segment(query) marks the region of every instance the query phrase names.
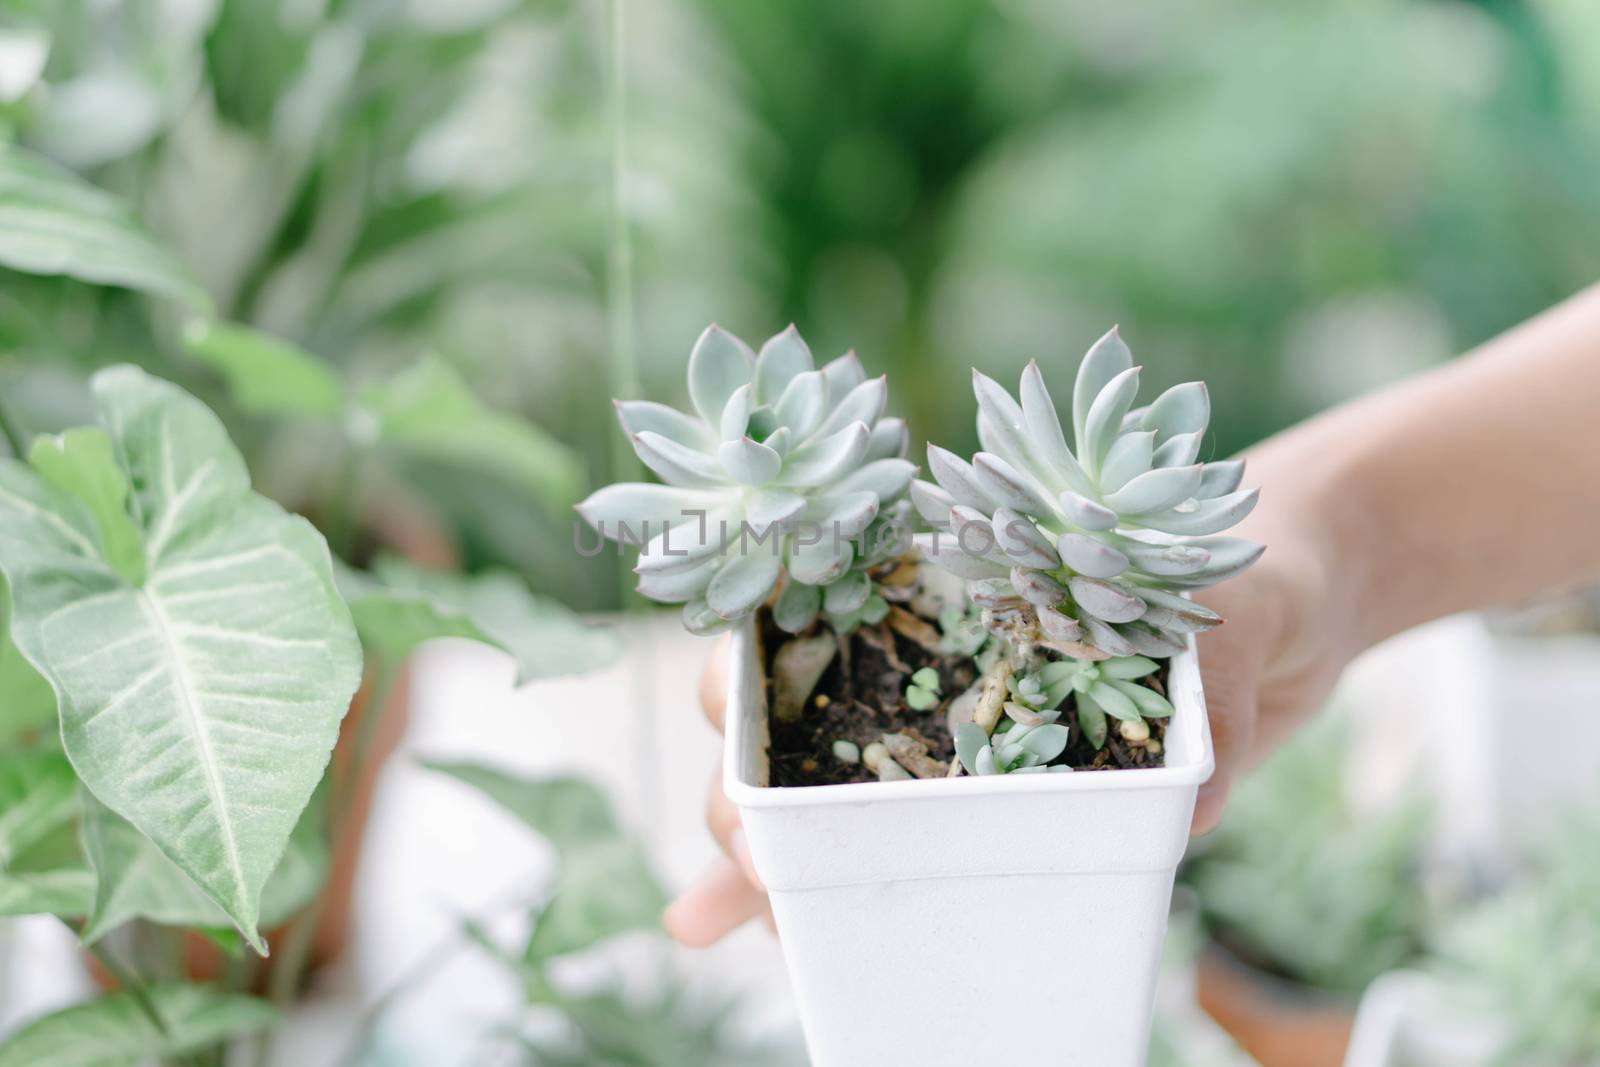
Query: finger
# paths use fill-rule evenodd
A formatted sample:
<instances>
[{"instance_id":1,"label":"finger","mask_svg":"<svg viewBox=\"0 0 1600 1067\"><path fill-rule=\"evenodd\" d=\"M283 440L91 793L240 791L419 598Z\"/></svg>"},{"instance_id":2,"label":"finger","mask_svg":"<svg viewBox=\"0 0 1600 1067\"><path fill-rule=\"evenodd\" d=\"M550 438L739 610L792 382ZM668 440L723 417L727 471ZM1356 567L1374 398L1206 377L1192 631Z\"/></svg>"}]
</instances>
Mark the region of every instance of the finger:
<instances>
[{"instance_id":1,"label":"finger","mask_svg":"<svg viewBox=\"0 0 1600 1067\"><path fill-rule=\"evenodd\" d=\"M719 769L712 779L708 795L706 819L710 831L728 857L736 863L756 889L764 890L755 868L740 820L738 808L727 798L722 786L722 777Z\"/></svg>"},{"instance_id":2,"label":"finger","mask_svg":"<svg viewBox=\"0 0 1600 1067\"><path fill-rule=\"evenodd\" d=\"M710 873L671 904L663 915L663 924L671 936L688 947L699 948L710 945L752 918L770 915L764 895L754 887L736 864L728 860L720 860Z\"/></svg>"},{"instance_id":3,"label":"finger","mask_svg":"<svg viewBox=\"0 0 1600 1067\"><path fill-rule=\"evenodd\" d=\"M1220 819L1228 791L1249 753L1257 719L1257 695L1261 669L1260 654L1245 635L1227 633L1225 627L1202 636L1200 643L1200 660L1216 768L1212 778L1200 788L1192 828L1196 834L1212 830Z\"/></svg>"},{"instance_id":4,"label":"finger","mask_svg":"<svg viewBox=\"0 0 1600 1067\"><path fill-rule=\"evenodd\" d=\"M726 635L717 640L707 658L699 680L699 696L702 708L715 729L721 732L723 728L727 693L727 679L728 663L732 639Z\"/></svg>"}]
</instances>

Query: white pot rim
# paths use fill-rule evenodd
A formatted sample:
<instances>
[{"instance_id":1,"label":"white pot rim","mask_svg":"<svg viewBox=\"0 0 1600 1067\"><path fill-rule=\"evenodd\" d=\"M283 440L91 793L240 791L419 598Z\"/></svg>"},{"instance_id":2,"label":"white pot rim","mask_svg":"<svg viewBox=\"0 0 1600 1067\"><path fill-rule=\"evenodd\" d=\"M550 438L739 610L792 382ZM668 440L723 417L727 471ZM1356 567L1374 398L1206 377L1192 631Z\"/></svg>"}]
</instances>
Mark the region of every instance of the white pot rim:
<instances>
[{"instance_id":1,"label":"white pot rim","mask_svg":"<svg viewBox=\"0 0 1600 1067\"><path fill-rule=\"evenodd\" d=\"M740 808L780 808L840 804L969 798L982 796L1079 793L1196 787L1210 778L1216 766L1208 717L1205 713L1194 636L1186 637L1186 650L1170 660L1168 686L1173 704L1192 701L1202 713L1187 717L1181 737L1168 730L1168 764L1158 768L1136 768L1048 774L1019 774L838 784L797 787L773 787L765 784L767 743L763 693L757 695L764 708L756 723L736 712L745 696L737 691L743 676L765 677L760 669L748 673L746 660L758 654L753 618L745 620L734 634L728 672L730 690L726 704L723 784L726 795Z\"/></svg>"}]
</instances>

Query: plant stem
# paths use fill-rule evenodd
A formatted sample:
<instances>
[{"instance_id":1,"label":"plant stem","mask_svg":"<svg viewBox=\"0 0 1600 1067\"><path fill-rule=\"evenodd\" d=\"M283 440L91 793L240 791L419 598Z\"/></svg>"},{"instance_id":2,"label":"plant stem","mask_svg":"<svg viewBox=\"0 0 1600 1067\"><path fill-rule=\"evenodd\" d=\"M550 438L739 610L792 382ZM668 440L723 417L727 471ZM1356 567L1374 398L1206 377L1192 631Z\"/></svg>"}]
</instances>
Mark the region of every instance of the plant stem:
<instances>
[{"instance_id":1,"label":"plant stem","mask_svg":"<svg viewBox=\"0 0 1600 1067\"><path fill-rule=\"evenodd\" d=\"M4 405L0 405L0 432L13 456L19 459L26 459L20 430L5 411Z\"/></svg>"},{"instance_id":2,"label":"plant stem","mask_svg":"<svg viewBox=\"0 0 1600 1067\"><path fill-rule=\"evenodd\" d=\"M126 966L98 941L87 946L88 951L100 964L120 989L127 991L139 1008L150 1020L164 1040L171 1043L173 1036L167 1022L160 1013L144 982L138 974ZM81 928L62 920L73 932L81 937ZM192 1063L191 1057L179 1057L177 1063Z\"/></svg>"}]
</instances>

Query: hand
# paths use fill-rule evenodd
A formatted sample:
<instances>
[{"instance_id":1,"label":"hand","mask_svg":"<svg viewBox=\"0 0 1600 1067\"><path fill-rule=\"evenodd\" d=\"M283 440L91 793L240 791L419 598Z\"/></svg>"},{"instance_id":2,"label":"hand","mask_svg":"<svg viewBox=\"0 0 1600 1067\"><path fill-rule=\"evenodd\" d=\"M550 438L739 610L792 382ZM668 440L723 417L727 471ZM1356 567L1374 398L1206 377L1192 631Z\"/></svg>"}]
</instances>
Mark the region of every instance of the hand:
<instances>
[{"instance_id":1,"label":"hand","mask_svg":"<svg viewBox=\"0 0 1600 1067\"><path fill-rule=\"evenodd\" d=\"M774 930L771 911L750 857L736 806L725 796L722 786L722 768L720 758L709 789L707 823L725 855L702 880L675 900L662 918L669 934L689 947L706 947L750 919L759 916ZM710 722L720 733L723 729L727 687L727 664L731 640L725 637L717 641L703 669L699 687L700 702Z\"/></svg>"}]
</instances>

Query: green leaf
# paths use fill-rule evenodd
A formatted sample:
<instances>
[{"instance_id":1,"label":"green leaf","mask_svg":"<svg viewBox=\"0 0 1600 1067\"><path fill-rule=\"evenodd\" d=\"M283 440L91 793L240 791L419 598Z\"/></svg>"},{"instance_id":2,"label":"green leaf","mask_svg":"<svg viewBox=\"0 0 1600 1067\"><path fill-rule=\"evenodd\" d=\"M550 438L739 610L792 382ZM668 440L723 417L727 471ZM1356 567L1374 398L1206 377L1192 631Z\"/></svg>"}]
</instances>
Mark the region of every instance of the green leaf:
<instances>
[{"instance_id":1,"label":"green leaf","mask_svg":"<svg viewBox=\"0 0 1600 1067\"><path fill-rule=\"evenodd\" d=\"M370 576L342 570L339 579L366 647L391 662L400 662L420 643L436 638L455 637L485 642L512 655L517 663L519 685L535 679L582 673L614 662L621 650L613 632L586 625L579 616L552 599L532 595L523 579L507 572L491 572L472 576L446 571L425 569L397 557L379 557Z\"/></svg>"},{"instance_id":2,"label":"green leaf","mask_svg":"<svg viewBox=\"0 0 1600 1067\"><path fill-rule=\"evenodd\" d=\"M286 341L235 323L197 322L185 336L185 342L192 356L220 370L241 409L263 415L285 416L336 417L344 405L344 389L338 377L327 363Z\"/></svg>"},{"instance_id":3,"label":"green leaf","mask_svg":"<svg viewBox=\"0 0 1600 1067\"><path fill-rule=\"evenodd\" d=\"M0 917L48 914L72 918L87 915L92 908L95 891L95 874L86 867L74 866L42 871L0 871Z\"/></svg>"},{"instance_id":4,"label":"green leaf","mask_svg":"<svg viewBox=\"0 0 1600 1067\"><path fill-rule=\"evenodd\" d=\"M609 938L630 931L657 927L667 901L637 843L622 838L590 844L562 855L555 894L537 918L526 952L529 961L540 961L593 946Z\"/></svg>"},{"instance_id":5,"label":"green leaf","mask_svg":"<svg viewBox=\"0 0 1600 1067\"><path fill-rule=\"evenodd\" d=\"M476 789L536 831L564 855L599 841L617 838L621 832L605 795L591 783L575 777L553 777L542 779L522 779L492 767L473 763L424 760L423 765L431 770L451 776Z\"/></svg>"},{"instance_id":6,"label":"green leaf","mask_svg":"<svg viewBox=\"0 0 1600 1067\"><path fill-rule=\"evenodd\" d=\"M141 585L146 574L143 541L127 510L129 488L127 475L117 464L108 435L98 427L82 427L57 435L38 435L30 446L28 461L48 483L78 498L87 506L98 532L101 554L115 572L131 585Z\"/></svg>"},{"instance_id":7,"label":"green leaf","mask_svg":"<svg viewBox=\"0 0 1600 1067\"><path fill-rule=\"evenodd\" d=\"M583 479L582 461L569 449L526 421L498 412L482 404L455 370L436 357L428 357L388 380L369 386L362 394L363 404L377 420L379 441L412 454L494 472L558 509L575 501Z\"/></svg>"},{"instance_id":8,"label":"green leaf","mask_svg":"<svg viewBox=\"0 0 1600 1067\"><path fill-rule=\"evenodd\" d=\"M0 869L9 868L16 858L59 828L70 824L78 814L76 777L65 756L52 751L0 751Z\"/></svg>"},{"instance_id":9,"label":"green leaf","mask_svg":"<svg viewBox=\"0 0 1600 1067\"><path fill-rule=\"evenodd\" d=\"M0 742L36 731L42 731L54 724L56 716L56 697L49 685L18 651L10 638L4 614L0 614ZM4 588L4 582L0 580L0 605L10 599Z\"/></svg>"},{"instance_id":10,"label":"green leaf","mask_svg":"<svg viewBox=\"0 0 1600 1067\"><path fill-rule=\"evenodd\" d=\"M26 1025L0 1046L0 1067L134 1067L147 1062L184 1056L217 1045L230 1038L268 1028L277 1015L267 1002L251 997L229 994L208 986L168 984L147 987L148 995L165 1024L166 1032L158 1029L129 991L117 992L49 1014Z\"/></svg>"},{"instance_id":11,"label":"green leaf","mask_svg":"<svg viewBox=\"0 0 1600 1067\"><path fill-rule=\"evenodd\" d=\"M13 145L0 144L0 265L31 274L69 276L88 283L126 287L176 299L201 315L210 313L211 299L184 266L140 225L121 201L41 156Z\"/></svg>"},{"instance_id":12,"label":"green leaf","mask_svg":"<svg viewBox=\"0 0 1600 1067\"><path fill-rule=\"evenodd\" d=\"M259 951L265 948L256 930L262 890L327 764L342 719L360 678L361 658L351 618L334 587L326 545L309 524L250 491L243 461L210 411L180 390L129 366L101 371L92 382L98 410L133 491L132 510L149 564L144 584L130 586L102 555L88 508L16 461L0 461L0 562L13 594L12 636L21 651L60 694L63 745L79 777L98 799L145 834L220 906Z\"/></svg>"},{"instance_id":13,"label":"green leaf","mask_svg":"<svg viewBox=\"0 0 1600 1067\"><path fill-rule=\"evenodd\" d=\"M84 795L83 847L98 878L93 907L81 939L90 944L131 919L143 919L169 926L196 928L229 927L230 917L142 833L89 795ZM312 802L302 814L283 857L262 891L260 925L270 928L287 920L311 900L327 875L328 854L321 830L324 814L322 803Z\"/></svg>"}]
</instances>

